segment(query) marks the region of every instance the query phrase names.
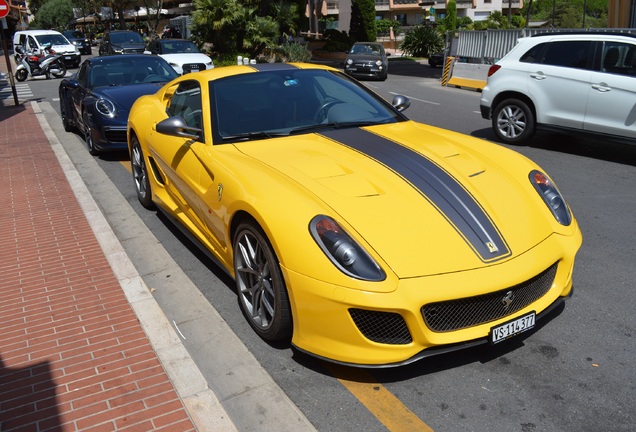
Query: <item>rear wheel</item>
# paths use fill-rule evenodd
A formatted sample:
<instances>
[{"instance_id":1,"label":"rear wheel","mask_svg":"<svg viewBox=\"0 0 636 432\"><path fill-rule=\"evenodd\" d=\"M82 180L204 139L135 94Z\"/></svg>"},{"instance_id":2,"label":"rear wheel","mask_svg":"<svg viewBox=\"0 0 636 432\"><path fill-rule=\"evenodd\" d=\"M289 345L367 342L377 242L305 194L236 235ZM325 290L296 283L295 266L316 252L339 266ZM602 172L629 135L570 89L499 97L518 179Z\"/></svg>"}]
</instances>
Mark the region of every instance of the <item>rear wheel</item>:
<instances>
[{"instance_id":1,"label":"rear wheel","mask_svg":"<svg viewBox=\"0 0 636 432\"><path fill-rule=\"evenodd\" d=\"M261 228L255 222L247 221L241 223L237 228L233 243L234 255L234 266L237 290L240 305L251 326L261 338L270 342L290 339L292 332L292 320L287 291L277 258L269 242Z\"/></svg>"},{"instance_id":2,"label":"rear wheel","mask_svg":"<svg viewBox=\"0 0 636 432\"><path fill-rule=\"evenodd\" d=\"M65 64L62 59L58 59L52 63L50 68L49 69L52 75L56 78L61 78L65 76L67 71L66 65Z\"/></svg>"},{"instance_id":3,"label":"rear wheel","mask_svg":"<svg viewBox=\"0 0 636 432\"><path fill-rule=\"evenodd\" d=\"M61 117L64 129L67 132L72 132L73 128L70 123L66 112L65 105L64 101L60 93L60 107Z\"/></svg>"},{"instance_id":4,"label":"rear wheel","mask_svg":"<svg viewBox=\"0 0 636 432\"><path fill-rule=\"evenodd\" d=\"M148 172L144 157L138 138L134 134L131 138L131 155L130 153L132 171L137 197L142 206L148 209L153 209L154 207L152 200L151 186L149 181Z\"/></svg>"},{"instance_id":5,"label":"rear wheel","mask_svg":"<svg viewBox=\"0 0 636 432\"><path fill-rule=\"evenodd\" d=\"M526 103L518 99L511 98L503 101L496 106L493 112L492 123L492 127L499 140L509 144L522 144L528 141L535 133L535 121L533 112Z\"/></svg>"}]
</instances>

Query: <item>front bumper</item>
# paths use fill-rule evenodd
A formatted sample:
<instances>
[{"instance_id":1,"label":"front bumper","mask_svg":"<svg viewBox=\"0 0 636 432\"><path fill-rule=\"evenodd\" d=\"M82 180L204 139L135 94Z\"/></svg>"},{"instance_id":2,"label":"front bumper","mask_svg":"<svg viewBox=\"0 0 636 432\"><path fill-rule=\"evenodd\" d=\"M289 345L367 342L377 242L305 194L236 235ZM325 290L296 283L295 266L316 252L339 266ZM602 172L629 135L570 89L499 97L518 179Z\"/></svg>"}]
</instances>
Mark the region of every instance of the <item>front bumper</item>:
<instances>
[{"instance_id":1,"label":"front bumper","mask_svg":"<svg viewBox=\"0 0 636 432\"><path fill-rule=\"evenodd\" d=\"M348 75L358 78L378 78L383 77L386 72L386 68L375 65L371 66L365 65L357 65L359 64L347 65L345 64L344 72Z\"/></svg>"},{"instance_id":2,"label":"front bumper","mask_svg":"<svg viewBox=\"0 0 636 432\"><path fill-rule=\"evenodd\" d=\"M64 62L67 67L78 67L81 61L81 55L78 51L74 53L60 53L60 56L61 54L64 61Z\"/></svg>"},{"instance_id":3,"label":"front bumper","mask_svg":"<svg viewBox=\"0 0 636 432\"><path fill-rule=\"evenodd\" d=\"M537 312L537 318L545 316L547 311L560 303L571 294L574 259L582 240L579 229L570 238L554 234L530 251L506 262L470 271L399 280L395 291L382 293L349 289L313 279L283 268L289 287L303 287L290 290L294 320L294 333L291 343L301 351L337 363L369 367L386 367L407 364L428 356L478 345L485 343L492 327L533 311ZM493 320L482 320L464 327L447 330L431 330L424 317L425 306L435 303L463 302L488 295L504 297L508 291L531 280L554 265L553 279L542 282L539 298L533 298L512 312L500 314Z\"/></svg>"},{"instance_id":4,"label":"front bumper","mask_svg":"<svg viewBox=\"0 0 636 432\"><path fill-rule=\"evenodd\" d=\"M489 106L481 105L480 106L480 110L482 118L489 120L491 119L491 110Z\"/></svg>"}]
</instances>

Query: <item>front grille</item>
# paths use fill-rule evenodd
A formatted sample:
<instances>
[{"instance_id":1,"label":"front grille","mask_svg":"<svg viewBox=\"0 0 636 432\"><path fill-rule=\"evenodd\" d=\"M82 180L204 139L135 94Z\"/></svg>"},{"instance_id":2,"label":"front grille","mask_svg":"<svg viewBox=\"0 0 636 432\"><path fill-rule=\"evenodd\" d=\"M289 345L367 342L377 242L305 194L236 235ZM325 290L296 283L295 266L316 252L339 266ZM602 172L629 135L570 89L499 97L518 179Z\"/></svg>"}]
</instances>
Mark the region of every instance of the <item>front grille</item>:
<instances>
[{"instance_id":1,"label":"front grille","mask_svg":"<svg viewBox=\"0 0 636 432\"><path fill-rule=\"evenodd\" d=\"M362 334L368 339L375 342L387 344L408 344L412 342L412 338L403 317L399 313L371 311L351 308L349 312L354 322Z\"/></svg>"},{"instance_id":2,"label":"front grille","mask_svg":"<svg viewBox=\"0 0 636 432\"><path fill-rule=\"evenodd\" d=\"M192 64L184 64L183 67L183 73L188 73L194 71L201 71L206 69L206 68L205 64L201 63L194 63Z\"/></svg>"},{"instance_id":3,"label":"front grille","mask_svg":"<svg viewBox=\"0 0 636 432\"><path fill-rule=\"evenodd\" d=\"M484 295L424 305L420 310L426 324L432 331L443 332L456 330L478 325L499 319L512 314L524 308L540 298L548 292L553 283L558 265L556 263L544 271L527 281L512 287ZM506 307L504 297L511 302Z\"/></svg>"}]
</instances>

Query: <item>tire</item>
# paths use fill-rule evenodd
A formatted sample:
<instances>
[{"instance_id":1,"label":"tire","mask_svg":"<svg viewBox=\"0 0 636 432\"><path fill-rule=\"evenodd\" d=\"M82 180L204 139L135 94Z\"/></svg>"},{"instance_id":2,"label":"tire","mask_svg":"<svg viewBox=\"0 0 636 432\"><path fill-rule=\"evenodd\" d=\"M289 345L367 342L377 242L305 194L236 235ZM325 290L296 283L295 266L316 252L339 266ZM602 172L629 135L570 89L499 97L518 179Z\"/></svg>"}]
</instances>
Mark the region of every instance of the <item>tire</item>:
<instances>
[{"instance_id":1,"label":"tire","mask_svg":"<svg viewBox=\"0 0 636 432\"><path fill-rule=\"evenodd\" d=\"M152 201L152 194L147 167L139 141L137 137L133 135L131 138L131 147L130 156L132 172L137 197L142 206L148 209L154 209L154 204Z\"/></svg>"},{"instance_id":2,"label":"tire","mask_svg":"<svg viewBox=\"0 0 636 432\"><path fill-rule=\"evenodd\" d=\"M252 221L245 221L238 226L233 240L234 260L234 267L239 304L250 325L261 338L269 342L287 340L291 338L293 326L287 291L277 258L270 244L261 228Z\"/></svg>"},{"instance_id":3,"label":"tire","mask_svg":"<svg viewBox=\"0 0 636 432\"><path fill-rule=\"evenodd\" d=\"M67 71L66 65L65 64L62 59L58 59L53 63L52 63L49 69L50 70L52 75L56 78L61 78L65 76Z\"/></svg>"},{"instance_id":4,"label":"tire","mask_svg":"<svg viewBox=\"0 0 636 432\"><path fill-rule=\"evenodd\" d=\"M17 81L21 82L25 81L28 77L28 73L26 69L19 69L21 70L17 70L15 74L15 77Z\"/></svg>"},{"instance_id":5,"label":"tire","mask_svg":"<svg viewBox=\"0 0 636 432\"><path fill-rule=\"evenodd\" d=\"M525 143L531 139L535 132L536 127L534 115L532 111L526 103L518 99L511 98L503 101L496 106L493 112L492 121L492 127L494 132L499 140L508 144L517 145Z\"/></svg>"},{"instance_id":6,"label":"tire","mask_svg":"<svg viewBox=\"0 0 636 432\"><path fill-rule=\"evenodd\" d=\"M67 132L71 132L73 131L73 127L70 123L68 117L66 113L65 104L61 94L60 95L60 107L61 117L64 129Z\"/></svg>"},{"instance_id":7,"label":"tire","mask_svg":"<svg viewBox=\"0 0 636 432\"><path fill-rule=\"evenodd\" d=\"M92 135L92 129L89 124L85 114L84 117L84 136L88 151L93 156L99 156L99 151L95 147Z\"/></svg>"}]
</instances>

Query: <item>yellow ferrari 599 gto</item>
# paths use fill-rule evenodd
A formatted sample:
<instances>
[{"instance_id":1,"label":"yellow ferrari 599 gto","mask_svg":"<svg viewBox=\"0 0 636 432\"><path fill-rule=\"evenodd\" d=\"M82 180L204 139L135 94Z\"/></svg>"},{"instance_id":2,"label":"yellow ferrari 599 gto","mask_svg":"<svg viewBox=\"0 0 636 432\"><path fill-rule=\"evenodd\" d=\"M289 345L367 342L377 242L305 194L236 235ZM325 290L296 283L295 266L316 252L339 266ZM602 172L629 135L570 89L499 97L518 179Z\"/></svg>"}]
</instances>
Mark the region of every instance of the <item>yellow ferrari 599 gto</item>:
<instances>
[{"instance_id":1,"label":"yellow ferrari 599 gto","mask_svg":"<svg viewBox=\"0 0 636 432\"><path fill-rule=\"evenodd\" d=\"M242 311L255 331L266 341L289 340L297 349L334 362L371 367L385 367L410 363L429 355L484 343L495 344L533 328L536 322L571 294L574 258L583 240L577 222L553 181L539 166L512 150L471 137L411 121L401 112L409 106L409 99L396 95L392 105L353 79L332 68L311 64L280 63L223 67L178 77L153 95L141 96L133 106L128 119L128 140L137 197L146 208L158 208L180 226L234 278Z\"/></svg>"}]
</instances>

